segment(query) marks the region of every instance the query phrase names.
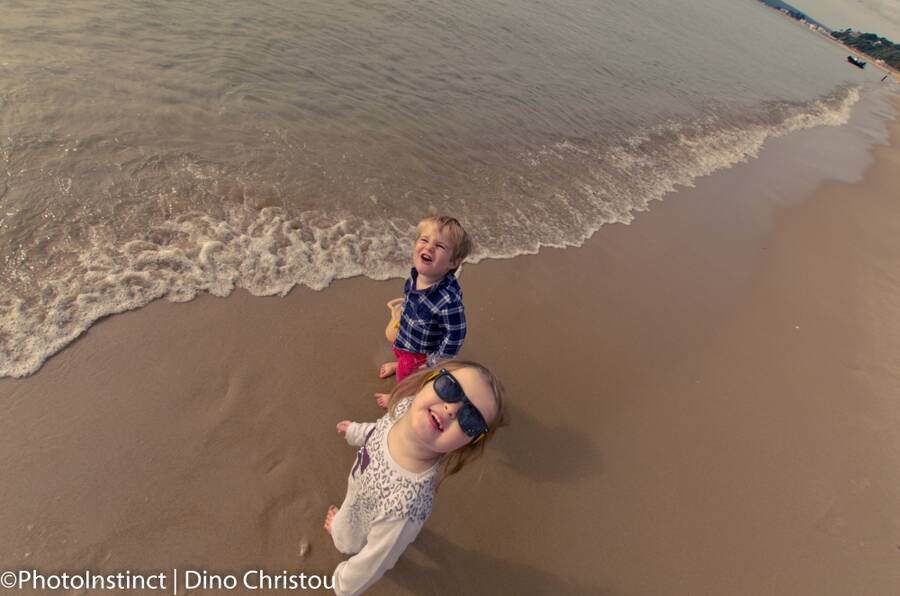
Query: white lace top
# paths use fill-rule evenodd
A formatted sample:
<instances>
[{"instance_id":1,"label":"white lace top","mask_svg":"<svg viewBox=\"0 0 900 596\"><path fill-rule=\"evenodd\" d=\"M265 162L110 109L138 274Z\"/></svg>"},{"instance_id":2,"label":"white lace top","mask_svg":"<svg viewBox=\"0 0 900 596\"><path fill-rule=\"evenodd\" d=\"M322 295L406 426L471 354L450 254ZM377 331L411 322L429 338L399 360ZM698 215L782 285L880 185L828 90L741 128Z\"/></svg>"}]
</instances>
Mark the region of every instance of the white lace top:
<instances>
[{"instance_id":1,"label":"white lace top","mask_svg":"<svg viewBox=\"0 0 900 596\"><path fill-rule=\"evenodd\" d=\"M437 465L422 473L410 472L396 463L390 454L387 443L388 432L409 407L413 398L409 397L398 403L395 414L387 413L375 423L351 423L345 434L348 444L360 447L349 477L347 494L332 524L331 533L336 548L340 551L354 556L338 565L334 573L335 592L340 595L357 595L367 589L395 564L398 558L418 534L431 512L437 476Z\"/></svg>"}]
</instances>

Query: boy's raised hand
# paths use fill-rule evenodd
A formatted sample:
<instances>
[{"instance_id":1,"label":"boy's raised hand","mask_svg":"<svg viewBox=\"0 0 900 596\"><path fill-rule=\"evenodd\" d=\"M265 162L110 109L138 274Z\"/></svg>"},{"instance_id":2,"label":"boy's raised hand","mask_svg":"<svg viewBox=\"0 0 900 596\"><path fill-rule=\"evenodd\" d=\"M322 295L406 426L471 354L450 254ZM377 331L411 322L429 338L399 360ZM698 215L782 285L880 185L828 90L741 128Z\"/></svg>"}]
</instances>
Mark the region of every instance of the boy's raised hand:
<instances>
[{"instance_id":1,"label":"boy's raised hand","mask_svg":"<svg viewBox=\"0 0 900 596\"><path fill-rule=\"evenodd\" d=\"M336 429L339 434L344 434L347 430L352 421L344 420L337 423Z\"/></svg>"}]
</instances>

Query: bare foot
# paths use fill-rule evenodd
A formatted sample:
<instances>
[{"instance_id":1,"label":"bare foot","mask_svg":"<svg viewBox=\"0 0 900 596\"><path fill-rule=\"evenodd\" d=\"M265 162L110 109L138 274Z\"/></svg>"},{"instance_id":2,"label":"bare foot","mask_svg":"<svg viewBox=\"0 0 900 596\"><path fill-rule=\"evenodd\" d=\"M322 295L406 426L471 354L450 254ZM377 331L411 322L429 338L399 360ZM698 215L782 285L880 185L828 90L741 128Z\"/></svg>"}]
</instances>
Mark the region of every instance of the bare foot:
<instances>
[{"instance_id":1,"label":"bare foot","mask_svg":"<svg viewBox=\"0 0 900 596\"><path fill-rule=\"evenodd\" d=\"M386 409L388 406L390 395L383 393L375 393L374 395L379 406Z\"/></svg>"},{"instance_id":2,"label":"bare foot","mask_svg":"<svg viewBox=\"0 0 900 596\"><path fill-rule=\"evenodd\" d=\"M331 533L331 529L333 522L335 516L339 510L339 508L333 505L328 508L325 519L324 528L330 535Z\"/></svg>"},{"instance_id":3,"label":"bare foot","mask_svg":"<svg viewBox=\"0 0 900 596\"><path fill-rule=\"evenodd\" d=\"M385 379L395 374L397 367L397 362L387 362L382 364L379 370L379 378Z\"/></svg>"}]
</instances>

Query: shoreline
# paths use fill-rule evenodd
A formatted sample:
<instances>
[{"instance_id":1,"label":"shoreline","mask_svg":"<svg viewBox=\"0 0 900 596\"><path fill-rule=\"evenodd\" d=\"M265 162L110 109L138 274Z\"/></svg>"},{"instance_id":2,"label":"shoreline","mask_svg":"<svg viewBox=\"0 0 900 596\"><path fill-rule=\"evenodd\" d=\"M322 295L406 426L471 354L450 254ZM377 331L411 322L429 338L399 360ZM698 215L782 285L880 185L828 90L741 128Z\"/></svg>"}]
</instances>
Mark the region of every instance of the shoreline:
<instances>
[{"instance_id":1,"label":"shoreline","mask_svg":"<svg viewBox=\"0 0 900 596\"><path fill-rule=\"evenodd\" d=\"M758 158L706 177L656 203L629 226L605 226L582 246L466 266L461 279L471 328L462 356L482 361L497 372L510 394L512 426L499 432L484 458L445 483L424 532L371 594L459 594L476 579L474 593L883 594L900 581L897 562L900 436L892 424L900 414L890 392L900 377L900 313L897 306L900 218L889 189L900 187L900 108L895 100L890 142L860 156L847 136L861 125L812 129L767 142ZM401 291L402 281L338 280L321 292L298 288L284 298L256 298L241 290L222 300L205 295L185 304L160 302L98 322L29 378L0 380L0 457L13 482L3 487L0 530L7 538L1 561L7 568L141 570L191 567L229 574L255 567L329 573L341 558L320 526L328 504L341 502L354 452L332 430L337 419L372 420L380 414L370 395L390 386L374 377L378 365L390 352L382 334L387 314L384 303Z\"/></svg>"},{"instance_id":2,"label":"shoreline","mask_svg":"<svg viewBox=\"0 0 900 596\"><path fill-rule=\"evenodd\" d=\"M898 82L900 82L900 71L886 63L878 63L875 58L841 42L826 32L821 31L817 28L810 28L810 23L807 21L801 21L788 14L783 13L778 8L762 3L767 8L777 13L784 18L794 23L799 27L809 31L818 36L840 47L861 59L865 59L866 62L873 65L886 74L890 75Z\"/></svg>"},{"instance_id":3,"label":"shoreline","mask_svg":"<svg viewBox=\"0 0 900 596\"><path fill-rule=\"evenodd\" d=\"M854 55L858 58L864 60L867 64L871 64L886 74L891 76L896 82L900 82L900 72L887 63L878 63L875 58L869 55L843 43L828 34L816 30L812 32L824 38Z\"/></svg>"},{"instance_id":4,"label":"shoreline","mask_svg":"<svg viewBox=\"0 0 900 596\"><path fill-rule=\"evenodd\" d=\"M183 280L154 273L152 267L136 263L106 269L105 279L112 289L91 285L104 276L93 270L87 276L95 281L79 286L47 272L41 300L25 291L5 305L18 304L14 310L4 309L6 344L0 352L0 377L24 378L37 372L47 360L77 339L99 320L142 308L153 301L186 302L206 292L223 298L237 289L247 289L256 296L285 296L294 288L306 287L320 290L337 281L358 276L381 281L393 274L400 281L409 269L395 262L375 261L371 270L361 274L359 264L346 267L325 263L324 276L315 266L295 275L279 275L264 267L263 282L250 273L256 269L245 260L254 256L243 253L239 243L226 240L229 235L246 241L248 232L228 217L216 224L235 229L233 234L217 235L171 249L189 263L179 265L190 271ZM492 247L469 264L490 260L505 260L539 253L544 248L579 248L604 226L627 223L650 206L671 196L677 190L713 173L730 168L748 159L753 159L768 141L803 130L845 122L860 99L860 85L834 89L829 95L806 104L807 110L760 130L736 129L751 134L729 150L727 139L735 129L725 129L725 149L679 153L673 149L672 157L679 165L649 179L657 181L636 192L637 198L611 208L592 204L587 208L592 214L559 238L520 236L517 246ZM139 261L151 262L158 258L163 264L174 258L169 249L148 245L141 247ZM259 215L269 229L279 229L278 225L298 226L297 222L278 214ZM720 132L701 133L700 143L680 143L687 146L705 146L721 144ZM268 247L291 267L294 260L274 246L275 236L263 234ZM133 241L120 245L110 244L106 248L116 253L129 254L137 250ZM209 250L229 254L220 266L216 258L207 263ZM83 263L106 258L87 251L78 257ZM824 109L820 102L837 99L842 94L838 104ZM606 191L613 199L630 195L627 190L614 193ZM384 243L395 248L399 240L393 236ZM306 241L294 235L290 241L302 244ZM633 172L633 179L645 178L638 172ZM391 248L388 253L399 255L399 249ZM207 269L219 271L207 278ZM606 159L617 151L611 151L599 159ZM593 161L583 164L591 170ZM219 241L230 245L223 249ZM144 289L132 292L133 286Z\"/></svg>"}]
</instances>

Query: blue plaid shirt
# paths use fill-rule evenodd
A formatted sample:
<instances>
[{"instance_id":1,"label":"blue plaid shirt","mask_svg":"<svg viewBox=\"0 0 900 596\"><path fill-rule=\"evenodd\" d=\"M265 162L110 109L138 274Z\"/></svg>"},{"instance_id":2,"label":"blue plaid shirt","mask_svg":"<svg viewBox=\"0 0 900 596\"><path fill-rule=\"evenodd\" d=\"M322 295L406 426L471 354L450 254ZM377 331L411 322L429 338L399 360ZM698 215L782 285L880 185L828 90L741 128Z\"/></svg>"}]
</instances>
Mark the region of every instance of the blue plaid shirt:
<instances>
[{"instance_id":1,"label":"blue plaid shirt","mask_svg":"<svg viewBox=\"0 0 900 596\"><path fill-rule=\"evenodd\" d=\"M427 366L433 366L435 362L441 359L454 357L461 349L466 333L466 322L462 300L462 291L453 273L449 273L439 282L423 290L416 290L417 270L412 267L410 276L406 281L404 289L404 302L397 336L393 347L411 352L427 355Z\"/></svg>"}]
</instances>

